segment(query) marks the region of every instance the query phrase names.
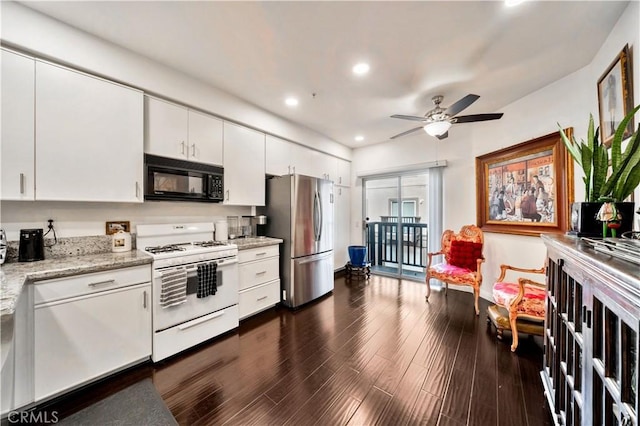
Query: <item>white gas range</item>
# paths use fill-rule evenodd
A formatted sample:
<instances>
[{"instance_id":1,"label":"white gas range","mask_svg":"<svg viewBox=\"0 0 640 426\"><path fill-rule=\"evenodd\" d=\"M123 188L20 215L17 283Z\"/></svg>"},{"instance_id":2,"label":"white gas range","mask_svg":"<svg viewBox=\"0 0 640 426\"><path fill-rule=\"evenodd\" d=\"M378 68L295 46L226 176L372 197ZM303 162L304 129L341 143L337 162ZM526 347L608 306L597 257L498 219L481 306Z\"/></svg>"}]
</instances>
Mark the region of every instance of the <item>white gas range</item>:
<instances>
[{"instance_id":1,"label":"white gas range","mask_svg":"<svg viewBox=\"0 0 640 426\"><path fill-rule=\"evenodd\" d=\"M239 323L238 305L238 249L236 245L213 240L214 223L189 223L185 224L161 224L137 225L136 246L153 257L153 345L152 360L156 362L237 327ZM201 292L205 289L204 282L205 270L209 272L213 282L213 291Z\"/></svg>"}]
</instances>

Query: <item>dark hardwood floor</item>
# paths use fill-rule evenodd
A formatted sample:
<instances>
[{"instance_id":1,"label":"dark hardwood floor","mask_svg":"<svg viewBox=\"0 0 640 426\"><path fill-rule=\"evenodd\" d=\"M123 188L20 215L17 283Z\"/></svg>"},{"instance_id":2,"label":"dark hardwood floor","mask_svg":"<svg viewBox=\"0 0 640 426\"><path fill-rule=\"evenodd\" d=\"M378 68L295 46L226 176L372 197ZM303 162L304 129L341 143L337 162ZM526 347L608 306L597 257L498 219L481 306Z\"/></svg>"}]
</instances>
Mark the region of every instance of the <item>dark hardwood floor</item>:
<instances>
[{"instance_id":1,"label":"dark hardwood floor","mask_svg":"<svg viewBox=\"0 0 640 426\"><path fill-rule=\"evenodd\" d=\"M516 355L510 352L508 338L501 342L495 339L495 330L486 324L486 301L481 301L481 316L474 315L472 294L450 290L447 298L443 292L433 292L429 304L424 301L425 284L373 276L367 281L349 281L337 277L333 294L294 312L284 308L273 309L241 323L239 329L156 365L147 364L127 371L54 402L49 409L56 409L64 417L145 377L151 377L159 393L181 425L393 425L416 424L439 425L551 425L539 377L542 361L541 339L522 337Z\"/></svg>"}]
</instances>

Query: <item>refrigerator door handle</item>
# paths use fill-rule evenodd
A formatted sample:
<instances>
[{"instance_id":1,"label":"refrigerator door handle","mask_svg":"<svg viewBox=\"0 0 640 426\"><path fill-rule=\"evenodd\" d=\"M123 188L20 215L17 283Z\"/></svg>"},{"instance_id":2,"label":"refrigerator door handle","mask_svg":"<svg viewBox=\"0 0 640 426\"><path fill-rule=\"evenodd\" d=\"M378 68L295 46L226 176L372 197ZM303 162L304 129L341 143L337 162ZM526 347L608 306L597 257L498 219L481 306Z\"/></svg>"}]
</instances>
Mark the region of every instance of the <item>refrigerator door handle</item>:
<instances>
[{"instance_id":1,"label":"refrigerator door handle","mask_svg":"<svg viewBox=\"0 0 640 426\"><path fill-rule=\"evenodd\" d=\"M318 227L317 241L320 241L322 237L323 227L323 205L322 200L319 193L317 193L318 207L319 224Z\"/></svg>"},{"instance_id":2,"label":"refrigerator door handle","mask_svg":"<svg viewBox=\"0 0 640 426\"><path fill-rule=\"evenodd\" d=\"M317 191L315 191L314 196L314 200L313 217L314 237L315 241L320 241L321 214L321 207L320 202L319 195Z\"/></svg>"}]
</instances>

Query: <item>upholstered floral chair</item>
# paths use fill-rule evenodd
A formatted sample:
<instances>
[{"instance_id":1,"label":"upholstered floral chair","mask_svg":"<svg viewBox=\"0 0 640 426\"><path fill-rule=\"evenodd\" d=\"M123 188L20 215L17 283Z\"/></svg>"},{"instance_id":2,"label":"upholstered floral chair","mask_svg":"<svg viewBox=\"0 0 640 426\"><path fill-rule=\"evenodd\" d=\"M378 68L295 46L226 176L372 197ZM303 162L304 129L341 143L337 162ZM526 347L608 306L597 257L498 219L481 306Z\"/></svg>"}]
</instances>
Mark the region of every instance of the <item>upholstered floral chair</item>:
<instances>
[{"instance_id":1,"label":"upholstered floral chair","mask_svg":"<svg viewBox=\"0 0 640 426\"><path fill-rule=\"evenodd\" d=\"M473 288L475 300L475 313L479 316L478 300L480 287L482 283L481 267L484 260L482 252L484 238L482 230L474 225L467 225L462 227L459 233L449 230L445 230L441 239L441 247L440 251L427 254L428 260L426 269L427 301L431 293L430 280L435 279L445 283L445 296L448 289L448 284L467 285ZM432 265L433 257L437 255L444 255L444 262Z\"/></svg>"},{"instance_id":2,"label":"upholstered floral chair","mask_svg":"<svg viewBox=\"0 0 640 426\"><path fill-rule=\"evenodd\" d=\"M503 329L511 330L512 336L511 351L515 351L518 345L518 332L533 335L543 335L544 330L545 306L545 296L546 288L544 283L544 275L547 268L533 269L521 268L503 264L501 268L501 273L493 287L493 296L495 305L489 307L487 320L493 323L497 330L497 336L501 341ZM519 277L515 280L507 279L507 271L511 271L530 274L538 274L542 275L539 282L527 278Z\"/></svg>"}]
</instances>

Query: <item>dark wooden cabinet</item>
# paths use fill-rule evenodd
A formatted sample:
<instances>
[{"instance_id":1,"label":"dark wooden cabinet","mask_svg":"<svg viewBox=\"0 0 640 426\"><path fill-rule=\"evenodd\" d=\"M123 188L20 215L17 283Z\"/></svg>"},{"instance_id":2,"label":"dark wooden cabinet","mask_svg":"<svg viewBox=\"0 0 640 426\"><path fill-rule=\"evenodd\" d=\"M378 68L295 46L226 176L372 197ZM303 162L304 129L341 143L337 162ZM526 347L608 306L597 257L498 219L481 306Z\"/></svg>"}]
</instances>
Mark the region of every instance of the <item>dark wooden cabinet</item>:
<instances>
[{"instance_id":1,"label":"dark wooden cabinet","mask_svg":"<svg viewBox=\"0 0 640 426\"><path fill-rule=\"evenodd\" d=\"M542 235L548 254L548 284L544 342L545 348L543 368L541 375L547 399L556 424L565 425L616 425L623 426L638 425L638 353L640 329L640 266L599 253L573 236Z\"/></svg>"}]
</instances>

